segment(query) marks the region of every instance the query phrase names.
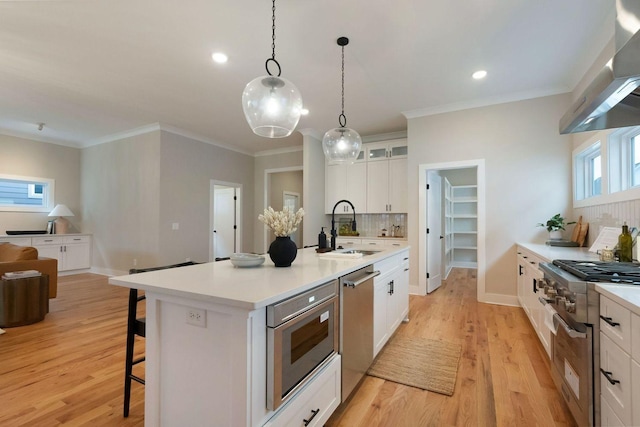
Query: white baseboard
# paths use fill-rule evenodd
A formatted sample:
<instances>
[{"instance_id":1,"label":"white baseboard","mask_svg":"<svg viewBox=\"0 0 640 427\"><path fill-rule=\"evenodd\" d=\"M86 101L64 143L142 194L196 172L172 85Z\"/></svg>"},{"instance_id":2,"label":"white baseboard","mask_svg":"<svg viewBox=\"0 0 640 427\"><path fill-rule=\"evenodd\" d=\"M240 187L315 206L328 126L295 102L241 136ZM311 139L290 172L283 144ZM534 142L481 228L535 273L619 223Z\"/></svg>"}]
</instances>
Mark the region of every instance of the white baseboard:
<instances>
[{"instance_id":1,"label":"white baseboard","mask_svg":"<svg viewBox=\"0 0 640 427\"><path fill-rule=\"evenodd\" d=\"M480 302L499 305L512 306L520 307L520 303L516 295L509 295L490 293L486 293L480 296L479 301Z\"/></svg>"},{"instance_id":2,"label":"white baseboard","mask_svg":"<svg viewBox=\"0 0 640 427\"><path fill-rule=\"evenodd\" d=\"M111 269L106 268L92 267L90 271L91 273L103 275L111 277L112 276L116 276L129 275L128 271L123 271Z\"/></svg>"}]
</instances>

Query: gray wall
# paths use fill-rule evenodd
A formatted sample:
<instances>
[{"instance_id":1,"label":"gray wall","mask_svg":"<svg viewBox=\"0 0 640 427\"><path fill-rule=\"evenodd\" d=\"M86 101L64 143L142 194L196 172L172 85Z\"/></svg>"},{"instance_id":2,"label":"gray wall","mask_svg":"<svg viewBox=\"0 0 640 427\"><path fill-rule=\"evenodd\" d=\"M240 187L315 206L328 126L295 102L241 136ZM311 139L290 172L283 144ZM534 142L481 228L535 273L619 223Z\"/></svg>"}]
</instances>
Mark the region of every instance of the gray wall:
<instances>
[{"instance_id":1,"label":"gray wall","mask_svg":"<svg viewBox=\"0 0 640 427\"><path fill-rule=\"evenodd\" d=\"M160 130L141 135L82 149L82 187L84 226L83 232L94 234L94 250L92 254L92 265L96 271L105 273L116 272L124 273L134 266L133 260L136 259L138 268L157 265L160 260L159 254L160 184Z\"/></svg>"},{"instance_id":2,"label":"gray wall","mask_svg":"<svg viewBox=\"0 0 640 427\"><path fill-rule=\"evenodd\" d=\"M303 168L303 151L297 151L277 154L257 156L254 160L254 208L251 213L253 226L255 231L253 238L253 247L255 252L262 253L266 251L269 242L265 242L264 224L258 220L258 216L267 207L265 177L268 170L276 171L280 169L299 168ZM307 210L306 206L303 203L301 207ZM306 219L306 214L302 222L303 225Z\"/></svg>"},{"instance_id":3,"label":"gray wall","mask_svg":"<svg viewBox=\"0 0 640 427\"><path fill-rule=\"evenodd\" d=\"M255 210L253 204L254 194L253 157L163 131L161 141L160 206L160 219L159 226L161 263L181 262L190 257L194 261L205 262L209 260L209 251L210 237L212 230L210 220L211 202L210 193L212 180L223 181L242 185L242 248L246 251L253 251L253 221ZM179 223L179 230L172 230L172 223Z\"/></svg>"},{"instance_id":4,"label":"gray wall","mask_svg":"<svg viewBox=\"0 0 640 427\"><path fill-rule=\"evenodd\" d=\"M66 204L76 216L67 218L73 226L72 231L79 231L82 226L82 219L80 188L80 163L81 153L79 149L4 135L0 135L0 173L5 174L55 179L55 204ZM0 212L0 234L4 234L6 230L45 230L49 219L48 213Z\"/></svg>"},{"instance_id":5,"label":"gray wall","mask_svg":"<svg viewBox=\"0 0 640 427\"><path fill-rule=\"evenodd\" d=\"M516 295L515 242L545 241L544 229L535 226L559 211L565 215L570 205L571 157L571 137L558 134L558 121L569 105L570 95L559 95L411 119L408 124L409 160L409 242L413 248L418 248L418 165L480 159L485 159L486 191L486 293ZM411 251L411 265L418 265L418 253L415 249ZM411 268L411 283L418 283L417 268Z\"/></svg>"},{"instance_id":6,"label":"gray wall","mask_svg":"<svg viewBox=\"0 0 640 427\"><path fill-rule=\"evenodd\" d=\"M82 157L82 169L84 208L86 219L85 231L93 233L96 241L92 264L97 271L112 272L125 272L132 267L136 259L138 268L181 262L188 258L197 261L209 261L210 209L210 180L234 182L243 185L243 247L252 247L253 181L253 157L163 131L157 131L84 149ZM179 230L172 230L172 223L179 223Z\"/></svg>"},{"instance_id":7,"label":"gray wall","mask_svg":"<svg viewBox=\"0 0 640 427\"><path fill-rule=\"evenodd\" d=\"M275 210L282 210L283 206L283 192L286 191L298 193L300 196L299 202L301 207L303 207L303 171L289 171L270 174L269 197L268 204ZM275 240L275 235L270 229L269 234L269 241ZM299 227L300 234L301 239L303 235L302 227Z\"/></svg>"}]
</instances>

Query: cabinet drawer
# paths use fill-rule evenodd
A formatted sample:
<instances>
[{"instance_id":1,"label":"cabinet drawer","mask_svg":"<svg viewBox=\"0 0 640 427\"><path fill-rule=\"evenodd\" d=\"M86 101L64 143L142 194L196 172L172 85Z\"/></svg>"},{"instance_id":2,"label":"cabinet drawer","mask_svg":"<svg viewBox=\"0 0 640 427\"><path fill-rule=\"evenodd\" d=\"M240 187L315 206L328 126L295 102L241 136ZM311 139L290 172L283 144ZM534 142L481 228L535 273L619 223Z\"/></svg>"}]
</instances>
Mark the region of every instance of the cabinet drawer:
<instances>
[{"instance_id":1,"label":"cabinet drawer","mask_svg":"<svg viewBox=\"0 0 640 427\"><path fill-rule=\"evenodd\" d=\"M63 243L65 244L80 243L89 243L91 237L87 236L65 236L63 239Z\"/></svg>"},{"instance_id":2,"label":"cabinet drawer","mask_svg":"<svg viewBox=\"0 0 640 427\"><path fill-rule=\"evenodd\" d=\"M33 246L44 245L59 245L63 244L65 238L61 236L49 235L45 237L33 237L32 240L32 244Z\"/></svg>"},{"instance_id":3,"label":"cabinet drawer","mask_svg":"<svg viewBox=\"0 0 640 427\"><path fill-rule=\"evenodd\" d=\"M305 426L305 421L309 421L306 425L307 427L318 426L322 426L328 419L340 403L341 399L340 395L341 385L341 360L339 355L336 355L331 363L324 369L296 396L265 424L265 427L278 427L283 426L300 427Z\"/></svg>"},{"instance_id":4,"label":"cabinet drawer","mask_svg":"<svg viewBox=\"0 0 640 427\"><path fill-rule=\"evenodd\" d=\"M403 261L403 256L407 256L402 254L398 254L375 263L374 266L374 270L380 271L380 275L373 280L377 280L383 276L387 274L400 267Z\"/></svg>"},{"instance_id":5,"label":"cabinet drawer","mask_svg":"<svg viewBox=\"0 0 640 427\"><path fill-rule=\"evenodd\" d=\"M602 396L601 401L601 427L618 427L623 426L622 421L617 417L615 413L604 398Z\"/></svg>"},{"instance_id":6,"label":"cabinet drawer","mask_svg":"<svg viewBox=\"0 0 640 427\"><path fill-rule=\"evenodd\" d=\"M362 239L361 242L362 245L373 246L378 246L380 247L385 246L385 241L381 239Z\"/></svg>"},{"instance_id":7,"label":"cabinet drawer","mask_svg":"<svg viewBox=\"0 0 640 427\"><path fill-rule=\"evenodd\" d=\"M631 394L632 390L631 379L631 361L630 356L619 347L605 334L602 331L600 335L601 340L600 357L600 368L605 371L610 372L610 377L618 382L612 385L602 372L598 373L600 376L601 390L601 394L618 418L627 426L631 426Z\"/></svg>"},{"instance_id":8,"label":"cabinet drawer","mask_svg":"<svg viewBox=\"0 0 640 427\"><path fill-rule=\"evenodd\" d=\"M634 360L632 360L631 365L632 398L633 405L632 412L632 425L640 425L640 405L639 401L640 397L640 365Z\"/></svg>"},{"instance_id":9,"label":"cabinet drawer","mask_svg":"<svg viewBox=\"0 0 640 427\"><path fill-rule=\"evenodd\" d=\"M4 238L0 238L0 243L11 243L15 245L22 246L31 246L32 242L31 238L25 237L20 238L20 237L15 238L13 237L2 237Z\"/></svg>"},{"instance_id":10,"label":"cabinet drawer","mask_svg":"<svg viewBox=\"0 0 640 427\"><path fill-rule=\"evenodd\" d=\"M631 353L631 312L626 308L604 296L600 296L600 315L609 319L610 323L618 323L614 326L601 318L600 321L600 329L605 334L616 344L629 354Z\"/></svg>"},{"instance_id":11,"label":"cabinet drawer","mask_svg":"<svg viewBox=\"0 0 640 427\"><path fill-rule=\"evenodd\" d=\"M640 363L640 316L633 313L631 315L631 335L632 339L631 346L632 350L631 351L632 358ZM640 418L636 423L640 424ZM637 406L640 408L640 405Z\"/></svg>"},{"instance_id":12,"label":"cabinet drawer","mask_svg":"<svg viewBox=\"0 0 640 427\"><path fill-rule=\"evenodd\" d=\"M351 247L356 245L360 245L362 240L358 238L338 237L336 239L336 246Z\"/></svg>"}]
</instances>

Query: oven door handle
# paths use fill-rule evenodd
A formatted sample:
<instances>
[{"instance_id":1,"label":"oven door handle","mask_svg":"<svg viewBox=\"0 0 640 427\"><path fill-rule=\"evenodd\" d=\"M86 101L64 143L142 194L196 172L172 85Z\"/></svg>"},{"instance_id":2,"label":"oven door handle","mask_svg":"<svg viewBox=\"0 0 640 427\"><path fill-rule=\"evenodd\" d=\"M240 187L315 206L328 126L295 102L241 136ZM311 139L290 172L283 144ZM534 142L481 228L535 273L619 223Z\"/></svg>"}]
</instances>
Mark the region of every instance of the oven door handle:
<instances>
[{"instance_id":1,"label":"oven door handle","mask_svg":"<svg viewBox=\"0 0 640 427\"><path fill-rule=\"evenodd\" d=\"M343 281L343 285L349 287L354 288L370 279L375 277L381 274L380 271L376 270L358 279L353 281L349 280L345 280Z\"/></svg>"},{"instance_id":2,"label":"oven door handle","mask_svg":"<svg viewBox=\"0 0 640 427\"><path fill-rule=\"evenodd\" d=\"M570 338L579 338L583 339L587 338L587 334L576 330L572 328L562 319L558 313L553 315L554 328L561 325Z\"/></svg>"}]
</instances>

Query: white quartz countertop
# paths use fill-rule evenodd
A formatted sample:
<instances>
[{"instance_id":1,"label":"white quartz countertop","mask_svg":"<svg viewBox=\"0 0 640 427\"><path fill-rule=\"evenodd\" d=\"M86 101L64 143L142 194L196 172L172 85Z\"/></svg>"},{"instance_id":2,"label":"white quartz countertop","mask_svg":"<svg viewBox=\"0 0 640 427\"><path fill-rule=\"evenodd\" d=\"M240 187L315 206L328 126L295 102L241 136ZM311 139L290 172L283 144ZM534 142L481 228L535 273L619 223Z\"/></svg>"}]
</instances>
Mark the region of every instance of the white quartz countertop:
<instances>
[{"instance_id":1,"label":"white quartz countertop","mask_svg":"<svg viewBox=\"0 0 640 427\"><path fill-rule=\"evenodd\" d=\"M550 262L556 259L583 260L599 260L598 254L588 252L588 248L564 247L554 247L543 244L521 243L517 244ZM628 285L623 285L612 283L595 283L595 290L630 310L640 316L640 286Z\"/></svg>"},{"instance_id":2,"label":"white quartz countertop","mask_svg":"<svg viewBox=\"0 0 640 427\"><path fill-rule=\"evenodd\" d=\"M545 259L545 261L550 262L556 259L575 260L581 261L584 260L598 260L599 256L595 253L589 252L587 247L568 247L550 246L545 244L525 243L517 243L517 245L526 249Z\"/></svg>"},{"instance_id":3,"label":"white quartz countertop","mask_svg":"<svg viewBox=\"0 0 640 427\"><path fill-rule=\"evenodd\" d=\"M596 291L625 307L634 313L640 316L640 286L636 285L624 285L616 284L596 283L595 286Z\"/></svg>"},{"instance_id":4,"label":"white quartz countertop","mask_svg":"<svg viewBox=\"0 0 640 427\"><path fill-rule=\"evenodd\" d=\"M276 268L266 253L264 264L258 267L246 268L235 268L229 260L123 276L109 278L110 284L153 292L206 301L253 310L272 304L359 269L399 253L409 248L408 244L400 247L384 247L380 252L357 259L320 258L313 248L298 250L297 256L291 266Z\"/></svg>"}]
</instances>

